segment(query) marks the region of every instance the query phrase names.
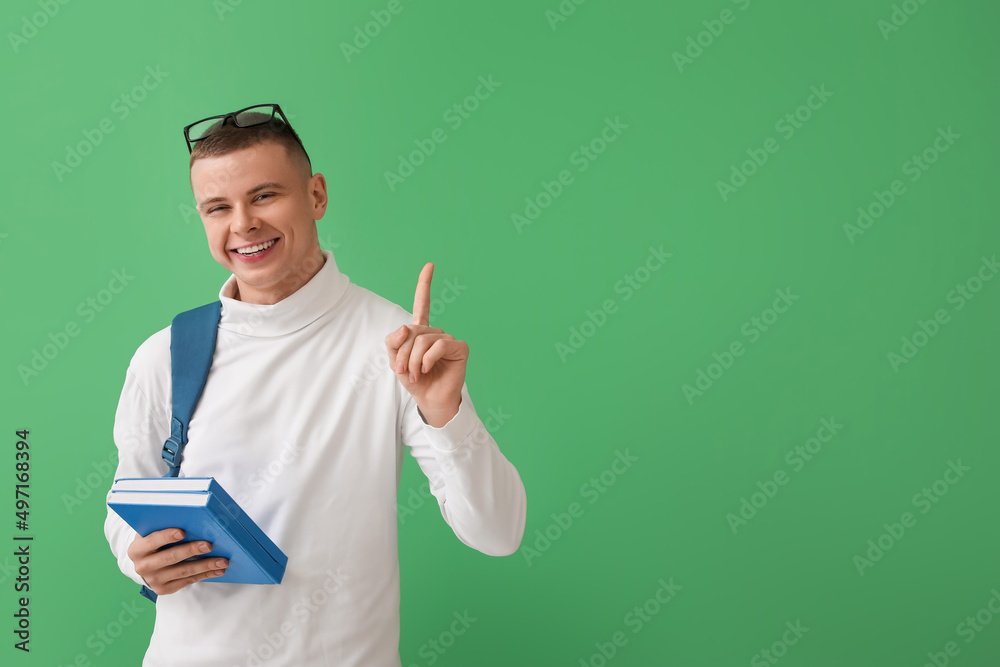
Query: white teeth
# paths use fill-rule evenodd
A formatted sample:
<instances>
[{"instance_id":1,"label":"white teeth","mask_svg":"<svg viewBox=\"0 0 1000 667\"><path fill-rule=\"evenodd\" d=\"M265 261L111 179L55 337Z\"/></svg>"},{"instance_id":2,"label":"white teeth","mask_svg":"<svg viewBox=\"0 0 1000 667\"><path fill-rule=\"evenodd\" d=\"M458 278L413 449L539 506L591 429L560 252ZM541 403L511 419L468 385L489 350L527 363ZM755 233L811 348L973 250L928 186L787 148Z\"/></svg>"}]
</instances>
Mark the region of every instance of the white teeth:
<instances>
[{"instance_id":1,"label":"white teeth","mask_svg":"<svg viewBox=\"0 0 1000 667\"><path fill-rule=\"evenodd\" d=\"M270 247L274 244L276 240L272 240L265 243L252 246L244 248L236 249L236 252L243 255L249 255L254 254L262 250L266 249Z\"/></svg>"}]
</instances>

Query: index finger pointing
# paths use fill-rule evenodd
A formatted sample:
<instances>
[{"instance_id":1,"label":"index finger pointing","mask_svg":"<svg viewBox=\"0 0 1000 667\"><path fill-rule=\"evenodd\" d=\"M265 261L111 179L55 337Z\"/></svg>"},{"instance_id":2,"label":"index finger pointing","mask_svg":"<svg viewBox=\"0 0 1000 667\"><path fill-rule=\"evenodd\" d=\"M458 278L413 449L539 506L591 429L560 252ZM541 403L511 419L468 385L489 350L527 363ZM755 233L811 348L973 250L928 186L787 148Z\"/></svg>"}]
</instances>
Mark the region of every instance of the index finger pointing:
<instances>
[{"instance_id":1,"label":"index finger pointing","mask_svg":"<svg viewBox=\"0 0 1000 667\"><path fill-rule=\"evenodd\" d=\"M434 263L427 263L423 268L418 278L418 283L416 288L413 311L413 325L429 325L430 297L430 288L434 267Z\"/></svg>"}]
</instances>

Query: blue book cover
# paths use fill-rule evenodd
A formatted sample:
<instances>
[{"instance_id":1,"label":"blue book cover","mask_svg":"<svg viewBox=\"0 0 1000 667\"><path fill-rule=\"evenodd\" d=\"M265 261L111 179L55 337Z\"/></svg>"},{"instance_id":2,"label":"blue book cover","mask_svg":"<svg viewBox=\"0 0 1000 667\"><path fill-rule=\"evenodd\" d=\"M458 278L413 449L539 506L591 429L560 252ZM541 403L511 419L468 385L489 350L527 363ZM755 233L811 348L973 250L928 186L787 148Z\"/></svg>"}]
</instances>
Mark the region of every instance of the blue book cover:
<instances>
[{"instance_id":1,"label":"blue book cover","mask_svg":"<svg viewBox=\"0 0 1000 667\"><path fill-rule=\"evenodd\" d=\"M118 478L111 489L113 493L124 491L159 492L207 492L213 494L229 512L233 519L250 533L265 556L275 562L283 573L288 558L280 549L243 510L238 504L225 490L219 482L212 477L158 477L156 478Z\"/></svg>"},{"instance_id":2,"label":"blue book cover","mask_svg":"<svg viewBox=\"0 0 1000 667\"><path fill-rule=\"evenodd\" d=\"M185 541L206 540L213 544L212 552L201 557L225 557L231 561L223 576L204 579L208 582L267 584L280 584L288 558L274 544L221 488L214 480L208 478L202 490L190 487L190 482L183 482L185 478L162 478L166 480L182 482L170 491L154 491L161 479L154 478L157 483L149 486L146 490L123 490L131 484L116 485L107 504L142 536L166 528L177 527L185 531ZM147 480L121 480L132 482L139 482ZM253 530L247 528L247 523L252 524Z\"/></svg>"}]
</instances>

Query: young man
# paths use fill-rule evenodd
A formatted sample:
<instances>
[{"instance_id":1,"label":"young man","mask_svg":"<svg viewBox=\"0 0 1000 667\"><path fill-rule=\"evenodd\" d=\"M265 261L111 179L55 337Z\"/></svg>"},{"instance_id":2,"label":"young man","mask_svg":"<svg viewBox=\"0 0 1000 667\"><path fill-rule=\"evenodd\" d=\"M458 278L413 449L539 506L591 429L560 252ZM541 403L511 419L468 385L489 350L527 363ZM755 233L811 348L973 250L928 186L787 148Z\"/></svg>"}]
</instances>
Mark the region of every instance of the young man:
<instances>
[{"instance_id":1,"label":"young man","mask_svg":"<svg viewBox=\"0 0 1000 667\"><path fill-rule=\"evenodd\" d=\"M425 265L418 278L413 314L353 283L339 271L331 251L320 249L316 224L328 206L323 174L314 174L304 148L277 105L265 105L197 123L189 137L191 185L213 258L232 273L219 292L222 308L216 348L206 387L190 423L180 475L216 478L289 558L281 585L243 585L202 581L225 572L225 559L186 560L211 548L202 541L170 546L184 537L172 527L141 537L109 509L104 531L123 573L159 594L154 631L143 664L148 667L179 665L399 666L399 574L396 503L405 443L429 480L444 519L462 542L488 555L505 556L517 550L524 532L526 499L522 482L476 414L464 381L469 345L428 325L432 264ZM171 420L170 327L147 338L130 361L116 415L114 437L120 454L116 477L152 477L166 474L161 452Z\"/></svg>"}]
</instances>

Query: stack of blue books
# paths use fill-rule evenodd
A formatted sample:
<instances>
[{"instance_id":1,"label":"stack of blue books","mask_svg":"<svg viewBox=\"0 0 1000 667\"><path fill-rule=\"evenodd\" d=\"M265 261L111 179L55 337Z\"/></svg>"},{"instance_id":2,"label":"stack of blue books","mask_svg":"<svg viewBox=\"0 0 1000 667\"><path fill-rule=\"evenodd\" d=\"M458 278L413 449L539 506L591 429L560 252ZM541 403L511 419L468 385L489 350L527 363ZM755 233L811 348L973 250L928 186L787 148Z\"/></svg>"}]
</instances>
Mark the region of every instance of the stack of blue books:
<instances>
[{"instance_id":1,"label":"stack of blue books","mask_svg":"<svg viewBox=\"0 0 1000 667\"><path fill-rule=\"evenodd\" d=\"M281 582L288 558L240 507L214 478L163 477L159 478L122 478L115 481L107 504L142 537L166 528L181 528L185 534L184 539L165 548L200 539L213 544L211 552L195 558L222 557L230 560L223 576L206 578L206 582L258 584L277 584Z\"/></svg>"}]
</instances>

